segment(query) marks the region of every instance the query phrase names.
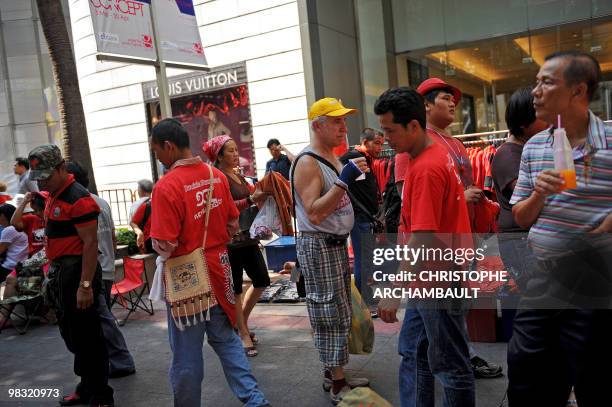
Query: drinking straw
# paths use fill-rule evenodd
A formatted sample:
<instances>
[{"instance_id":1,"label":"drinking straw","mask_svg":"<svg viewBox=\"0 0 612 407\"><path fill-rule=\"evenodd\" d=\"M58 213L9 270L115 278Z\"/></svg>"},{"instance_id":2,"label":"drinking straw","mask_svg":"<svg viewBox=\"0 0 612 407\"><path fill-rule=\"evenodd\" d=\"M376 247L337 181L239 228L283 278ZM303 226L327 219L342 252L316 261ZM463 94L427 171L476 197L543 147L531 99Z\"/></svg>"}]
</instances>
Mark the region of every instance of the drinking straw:
<instances>
[{"instance_id":1,"label":"drinking straw","mask_svg":"<svg viewBox=\"0 0 612 407\"><path fill-rule=\"evenodd\" d=\"M561 118L559 113L557 116L557 128L561 128Z\"/></svg>"}]
</instances>

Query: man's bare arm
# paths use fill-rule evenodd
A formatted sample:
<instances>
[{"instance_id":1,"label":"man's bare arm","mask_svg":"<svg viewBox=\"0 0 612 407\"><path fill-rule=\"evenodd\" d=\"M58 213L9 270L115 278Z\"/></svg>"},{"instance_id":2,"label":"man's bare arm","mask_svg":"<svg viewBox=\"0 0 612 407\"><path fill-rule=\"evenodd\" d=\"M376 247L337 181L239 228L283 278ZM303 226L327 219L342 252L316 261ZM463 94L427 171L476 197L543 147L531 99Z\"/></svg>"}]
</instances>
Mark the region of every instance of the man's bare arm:
<instances>
[{"instance_id":1,"label":"man's bare arm","mask_svg":"<svg viewBox=\"0 0 612 407\"><path fill-rule=\"evenodd\" d=\"M321 192L323 187L323 181L321 171L315 159L309 156L303 156L298 162L295 169L294 178L294 185L296 193L301 199L310 222L316 225L320 224L323 220L333 213L346 191L335 184L328 192L321 196Z\"/></svg>"}]
</instances>

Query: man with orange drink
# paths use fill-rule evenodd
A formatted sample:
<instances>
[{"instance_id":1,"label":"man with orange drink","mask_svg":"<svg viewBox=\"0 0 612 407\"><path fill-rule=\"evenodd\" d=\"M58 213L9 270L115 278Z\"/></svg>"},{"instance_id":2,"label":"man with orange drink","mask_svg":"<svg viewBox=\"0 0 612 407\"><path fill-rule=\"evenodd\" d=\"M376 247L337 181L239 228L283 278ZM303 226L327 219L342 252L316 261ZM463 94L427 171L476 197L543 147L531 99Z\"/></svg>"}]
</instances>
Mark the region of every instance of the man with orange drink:
<instances>
[{"instance_id":1,"label":"man with orange drink","mask_svg":"<svg viewBox=\"0 0 612 407\"><path fill-rule=\"evenodd\" d=\"M529 229L529 242L538 258L529 271L529 280L514 321L513 335L508 348L509 406L564 406L573 385L579 406L596 406L608 397L606 380L612 360L612 313L610 309L612 302L612 194L612 125L603 122L588 109L602 75L598 61L590 54L580 51L561 51L548 56L539 71L533 92L536 117L550 124L550 128L532 137L526 144L522 153L519 176L511 201L514 219L522 228Z\"/></svg>"}]
</instances>

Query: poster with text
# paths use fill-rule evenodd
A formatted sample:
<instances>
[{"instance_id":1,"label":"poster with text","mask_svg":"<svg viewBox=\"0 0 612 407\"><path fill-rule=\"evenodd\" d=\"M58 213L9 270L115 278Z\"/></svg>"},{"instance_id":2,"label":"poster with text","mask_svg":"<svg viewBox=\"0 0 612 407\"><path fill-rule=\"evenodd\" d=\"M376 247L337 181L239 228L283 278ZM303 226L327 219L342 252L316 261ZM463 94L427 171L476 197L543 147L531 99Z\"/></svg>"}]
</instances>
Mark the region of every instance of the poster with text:
<instances>
[{"instance_id":1,"label":"poster with text","mask_svg":"<svg viewBox=\"0 0 612 407\"><path fill-rule=\"evenodd\" d=\"M88 0L94 29L98 53L104 53L153 60L157 59L153 42L150 10L151 0Z\"/></svg>"}]
</instances>

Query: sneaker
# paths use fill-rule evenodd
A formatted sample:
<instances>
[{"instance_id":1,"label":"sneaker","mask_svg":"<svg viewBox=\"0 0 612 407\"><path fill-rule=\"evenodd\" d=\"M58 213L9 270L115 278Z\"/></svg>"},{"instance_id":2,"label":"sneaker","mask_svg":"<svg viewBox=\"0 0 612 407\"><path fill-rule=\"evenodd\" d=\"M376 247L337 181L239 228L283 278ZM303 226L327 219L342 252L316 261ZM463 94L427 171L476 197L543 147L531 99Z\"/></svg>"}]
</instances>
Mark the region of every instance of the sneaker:
<instances>
[{"instance_id":1,"label":"sneaker","mask_svg":"<svg viewBox=\"0 0 612 407\"><path fill-rule=\"evenodd\" d=\"M334 393L332 389L330 392L330 398L333 405L337 405L347 393L351 391L351 390L350 386L346 385L337 393Z\"/></svg>"},{"instance_id":2,"label":"sneaker","mask_svg":"<svg viewBox=\"0 0 612 407\"><path fill-rule=\"evenodd\" d=\"M63 396L59 403L60 406L64 406L87 405L89 404L89 398L83 397L81 397L78 393L74 392L70 394Z\"/></svg>"},{"instance_id":3,"label":"sneaker","mask_svg":"<svg viewBox=\"0 0 612 407\"><path fill-rule=\"evenodd\" d=\"M352 378L346 378L347 384L351 389L358 387L369 387L369 379L365 378L354 377ZM324 378L323 385L323 390L326 392L330 392L333 383L332 379Z\"/></svg>"},{"instance_id":4,"label":"sneaker","mask_svg":"<svg viewBox=\"0 0 612 407\"><path fill-rule=\"evenodd\" d=\"M471 359L471 363L475 377L478 378L494 378L502 376L502 367L496 364L490 363L479 357L477 355Z\"/></svg>"}]
</instances>

